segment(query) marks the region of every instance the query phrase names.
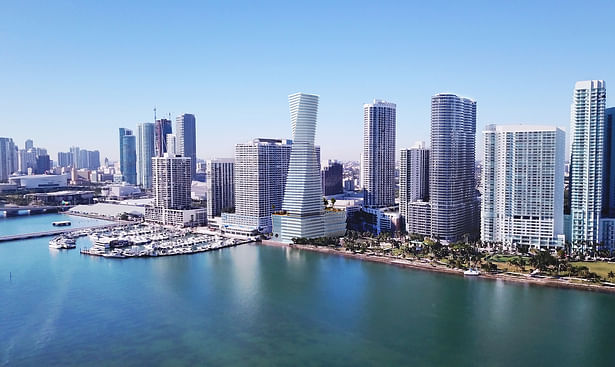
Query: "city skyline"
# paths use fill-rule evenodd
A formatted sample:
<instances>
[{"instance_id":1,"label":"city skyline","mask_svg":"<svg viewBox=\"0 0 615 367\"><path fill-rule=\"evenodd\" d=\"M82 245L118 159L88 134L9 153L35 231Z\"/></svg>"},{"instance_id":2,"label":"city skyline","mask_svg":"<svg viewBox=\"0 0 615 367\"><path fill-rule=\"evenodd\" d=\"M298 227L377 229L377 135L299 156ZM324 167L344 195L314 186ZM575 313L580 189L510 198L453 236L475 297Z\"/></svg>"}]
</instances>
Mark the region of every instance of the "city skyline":
<instances>
[{"instance_id":1,"label":"city skyline","mask_svg":"<svg viewBox=\"0 0 615 367\"><path fill-rule=\"evenodd\" d=\"M601 46L608 43L608 15L615 5L609 2L597 2L593 5L580 8L560 3L556 13L544 3L517 7L510 4L451 4L444 9L428 4L399 4L396 14L386 14L389 27L361 30L361 6L328 5L330 12L319 12L316 21L310 20L316 10L302 9L301 15L284 19L297 5L264 5L257 10L249 6L227 18L222 34L210 31L221 24L212 14L230 10L224 5L213 5L211 11L197 6L182 10L161 8L149 9L137 3L128 6L83 4L72 10L62 3L29 8L23 4L5 4L8 21L1 33L5 46L0 66L7 71L5 83L16 87L0 93L5 119L2 135L12 137L21 150L24 139L33 138L53 156L71 145L90 146L113 160L119 160L114 132L121 126L134 128L138 123L153 122L154 105L162 116L192 113L197 117L197 131L215 128L218 134L200 134L197 138L197 158L232 157L234 145L261 136L281 138L288 118L284 96L298 89L321 95L320 118L323 124L315 143L323 147L322 159L358 160L361 149L362 104L375 98L395 101L398 107L397 148L406 148L419 140L429 141L429 97L438 93L450 92L480 101L477 129L481 131L489 122L557 125L568 132L570 91L576 80L615 80L615 71L606 63L577 64L568 45L582 39L589 54L608 61L615 51ZM364 43L386 40L394 44L399 57L384 60L363 52ZM314 27L293 35L293 42L282 31L295 22ZM591 15L596 25L590 29L569 27L580 17ZM171 23L163 33L151 20L163 16ZM171 58L172 53L190 49L194 57ZM366 82L364 73L378 68L380 77ZM175 27L182 18L200 26ZM441 12L435 24L424 19L436 12ZM80 11L85 16L67 21L73 11ZM19 24L13 19L21 19L26 11L30 22ZM170 57L143 57L143 53L166 54ZM304 75L293 73L297 66L306 67ZM307 42L310 53L296 45ZM334 144L341 134L347 144ZM209 49L222 50L210 58ZM462 41L472 36L470 47ZM98 21L87 24L96 13ZM482 148L479 143L476 156L481 156ZM40 136L30 136L31 131L40 132ZM113 19L114 30L106 26ZM266 45L259 39L273 39ZM220 39L206 36L213 32ZM331 35L323 42L323 35Z\"/></svg>"}]
</instances>

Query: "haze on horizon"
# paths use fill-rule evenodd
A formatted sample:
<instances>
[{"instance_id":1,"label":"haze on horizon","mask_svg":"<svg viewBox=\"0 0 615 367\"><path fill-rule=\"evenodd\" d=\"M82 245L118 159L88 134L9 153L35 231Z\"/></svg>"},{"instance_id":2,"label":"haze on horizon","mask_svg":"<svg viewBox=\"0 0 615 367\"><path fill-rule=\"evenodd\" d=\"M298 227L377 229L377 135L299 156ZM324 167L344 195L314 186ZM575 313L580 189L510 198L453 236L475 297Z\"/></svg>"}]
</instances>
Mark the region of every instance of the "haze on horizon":
<instances>
[{"instance_id":1,"label":"haze on horizon","mask_svg":"<svg viewBox=\"0 0 615 367\"><path fill-rule=\"evenodd\" d=\"M429 141L430 97L439 92L451 92L477 100L479 153L482 127L491 123L525 123L555 125L568 129L573 86L577 80L602 79L615 84L615 50L612 46L614 1L557 2L527 1L496 3L485 1L436 3L426 2L312 2L308 3L227 1L216 4L145 2L5 2L0 7L3 21L0 25L0 107L3 112L0 136L12 137L21 149L26 138L34 139L35 146L46 147L54 160L71 146L100 150L102 158L118 159L118 127L135 128L138 122L152 122L154 105L160 117L192 112L197 118L197 154L199 158L232 157L235 144L257 137L291 138L287 95L299 91L320 95L317 136L323 159L358 160L363 145L363 104L380 98L397 104L397 150L420 140Z\"/></svg>"}]
</instances>

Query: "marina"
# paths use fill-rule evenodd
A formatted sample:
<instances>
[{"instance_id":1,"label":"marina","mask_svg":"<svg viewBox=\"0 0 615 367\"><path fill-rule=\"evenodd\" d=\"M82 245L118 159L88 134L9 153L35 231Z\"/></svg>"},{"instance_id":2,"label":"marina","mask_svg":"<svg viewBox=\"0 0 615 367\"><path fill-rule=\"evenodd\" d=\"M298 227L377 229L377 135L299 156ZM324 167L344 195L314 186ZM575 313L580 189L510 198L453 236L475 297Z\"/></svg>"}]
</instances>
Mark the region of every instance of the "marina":
<instances>
[{"instance_id":1,"label":"marina","mask_svg":"<svg viewBox=\"0 0 615 367\"><path fill-rule=\"evenodd\" d=\"M87 235L92 244L90 248L81 248L80 253L85 255L100 256L110 258L151 257L181 255L192 254L234 246L245 243L252 242L253 240L243 240L227 238L218 235L195 233L185 229L175 229L154 225L138 224L97 231L89 230L77 232L71 236L78 236Z\"/></svg>"}]
</instances>

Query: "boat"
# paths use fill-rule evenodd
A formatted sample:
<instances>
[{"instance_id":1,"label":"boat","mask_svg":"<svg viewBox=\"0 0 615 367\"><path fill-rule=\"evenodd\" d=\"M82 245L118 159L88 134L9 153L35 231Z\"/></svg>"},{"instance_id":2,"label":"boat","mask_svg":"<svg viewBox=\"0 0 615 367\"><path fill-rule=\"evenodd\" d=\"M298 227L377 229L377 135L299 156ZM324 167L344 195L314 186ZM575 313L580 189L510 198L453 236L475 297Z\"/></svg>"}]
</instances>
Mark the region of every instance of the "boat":
<instances>
[{"instance_id":1,"label":"boat","mask_svg":"<svg viewBox=\"0 0 615 367\"><path fill-rule=\"evenodd\" d=\"M467 269L469 270L464 271L464 275L469 276L478 276L480 275L480 271L479 270L474 268Z\"/></svg>"},{"instance_id":2,"label":"boat","mask_svg":"<svg viewBox=\"0 0 615 367\"><path fill-rule=\"evenodd\" d=\"M69 221L56 221L51 223L53 224L51 225L56 226L70 226L71 224L71 222Z\"/></svg>"}]
</instances>

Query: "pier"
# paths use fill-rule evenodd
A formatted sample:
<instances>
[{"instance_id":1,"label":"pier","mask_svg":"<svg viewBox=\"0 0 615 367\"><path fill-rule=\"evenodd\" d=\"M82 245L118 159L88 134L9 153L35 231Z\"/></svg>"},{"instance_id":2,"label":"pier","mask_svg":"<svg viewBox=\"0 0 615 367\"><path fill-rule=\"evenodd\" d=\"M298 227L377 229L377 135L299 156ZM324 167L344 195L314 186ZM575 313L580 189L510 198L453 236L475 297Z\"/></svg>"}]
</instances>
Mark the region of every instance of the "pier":
<instances>
[{"instance_id":1,"label":"pier","mask_svg":"<svg viewBox=\"0 0 615 367\"><path fill-rule=\"evenodd\" d=\"M4 212L5 216L8 217L15 216L19 215L19 212L22 211L28 212L28 214L37 214L52 213L59 212L67 210L73 206L32 206L0 206L0 213Z\"/></svg>"},{"instance_id":2,"label":"pier","mask_svg":"<svg viewBox=\"0 0 615 367\"><path fill-rule=\"evenodd\" d=\"M0 242L5 242L10 241L27 239L58 235L60 235L83 230L88 229L94 229L109 228L121 225L124 223L116 223L106 224L75 228L65 228L46 231L40 232L28 233L12 235L4 236L0 236Z\"/></svg>"}]
</instances>

